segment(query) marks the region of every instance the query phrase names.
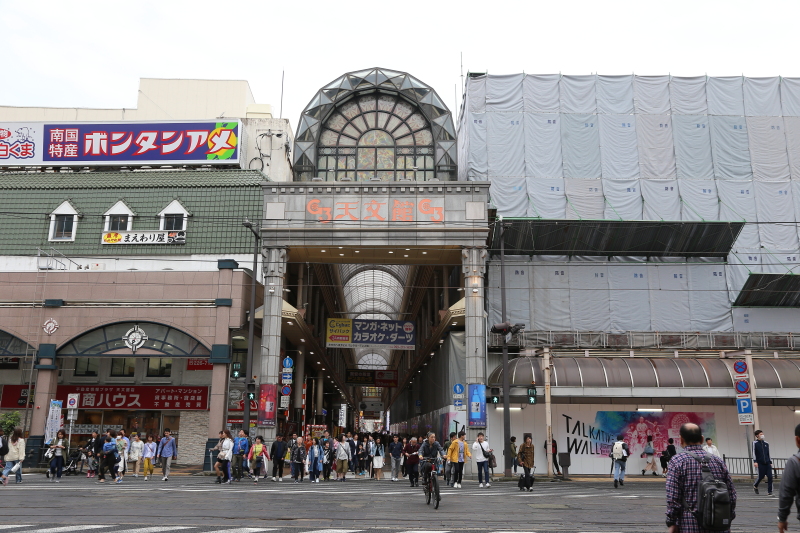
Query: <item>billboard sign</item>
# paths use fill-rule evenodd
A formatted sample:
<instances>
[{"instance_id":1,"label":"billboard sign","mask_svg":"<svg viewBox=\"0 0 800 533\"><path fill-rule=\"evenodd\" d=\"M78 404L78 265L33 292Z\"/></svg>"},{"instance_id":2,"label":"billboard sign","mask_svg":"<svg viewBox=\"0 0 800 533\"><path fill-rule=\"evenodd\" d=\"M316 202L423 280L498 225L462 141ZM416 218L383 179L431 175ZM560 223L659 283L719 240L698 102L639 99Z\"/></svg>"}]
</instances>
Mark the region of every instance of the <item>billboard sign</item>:
<instances>
[{"instance_id":1,"label":"billboard sign","mask_svg":"<svg viewBox=\"0 0 800 533\"><path fill-rule=\"evenodd\" d=\"M486 386L483 384L469 384L469 404L468 427L475 428L486 427L486 421L487 417L486 412Z\"/></svg>"},{"instance_id":2,"label":"billboard sign","mask_svg":"<svg viewBox=\"0 0 800 533\"><path fill-rule=\"evenodd\" d=\"M327 320L326 347L350 348L371 347L401 350L414 350L416 346L416 332L415 323L410 321L343 319L332 318Z\"/></svg>"},{"instance_id":3,"label":"billboard sign","mask_svg":"<svg viewBox=\"0 0 800 533\"><path fill-rule=\"evenodd\" d=\"M373 386L375 383L375 370L356 370L346 369L346 375L345 380L346 384L351 385Z\"/></svg>"},{"instance_id":4,"label":"billboard sign","mask_svg":"<svg viewBox=\"0 0 800 533\"><path fill-rule=\"evenodd\" d=\"M80 394L80 400L76 408L97 410L110 409L160 410L165 409L188 410L208 410L209 386L135 386L131 385L121 386L79 386L59 385L55 396L59 399L68 399L70 394Z\"/></svg>"},{"instance_id":5,"label":"billboard sign","mask_svg":"<svg viewBox=\"0 0 800 533\"><path fill-rule=\"evenodd\" d=\"M274 427L276 425L277 413L277 407L276 403L277 393L277 385L273 384L261 384L260 389L258 409L258 426Z\"/></svg>"},{"instance_id":6,"label":"billboard sign","mask_svg":"<svg viewBox=\"0 0 800 533\"><path fill-rule=\"evenodd\" d=\"M241 124L235 121L132 122L107 123L85 122L55 123L33 122L0 122L0 165L27 166L84 166L97 165L110 166L194 164L239 164Z\"/></svg>"},{"instance_id":7,"label":"billboard sign","mask_svg":"<svg viewBox=\"0 0 800 533\"><path fill-rule=\"evenodd\" d=\"M375 370L375 379L374 386L379 387L397 387L398 385L397 370Z\"/></svg>"}]
</instances>

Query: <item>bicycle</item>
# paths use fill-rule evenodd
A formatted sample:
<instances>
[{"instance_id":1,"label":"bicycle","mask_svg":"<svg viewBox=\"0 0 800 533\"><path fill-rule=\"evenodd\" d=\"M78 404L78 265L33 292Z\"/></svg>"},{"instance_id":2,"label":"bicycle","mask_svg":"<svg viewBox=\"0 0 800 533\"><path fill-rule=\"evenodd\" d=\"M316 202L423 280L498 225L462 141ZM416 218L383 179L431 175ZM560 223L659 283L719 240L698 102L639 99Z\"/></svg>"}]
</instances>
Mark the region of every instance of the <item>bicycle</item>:
<instances>
[{"instance_id":1,"label":"bicycle","mask_svg":"<svg viewBox=\"0 0 800 533\"><path fill-rule=\"evenodd\" d=\"M427 482L423 482L423 490L426 500L426 504L430 505L432 498L434 501L434 509L438 509L441 499L438 480L438 474L440 473L442 465L442 461L441 457L436 457L435 464L432 464L432 468ZM432 463L431 459L424 459L420 465L423 466L423 472L428 463Z\"/></svg>"}]
</instances>

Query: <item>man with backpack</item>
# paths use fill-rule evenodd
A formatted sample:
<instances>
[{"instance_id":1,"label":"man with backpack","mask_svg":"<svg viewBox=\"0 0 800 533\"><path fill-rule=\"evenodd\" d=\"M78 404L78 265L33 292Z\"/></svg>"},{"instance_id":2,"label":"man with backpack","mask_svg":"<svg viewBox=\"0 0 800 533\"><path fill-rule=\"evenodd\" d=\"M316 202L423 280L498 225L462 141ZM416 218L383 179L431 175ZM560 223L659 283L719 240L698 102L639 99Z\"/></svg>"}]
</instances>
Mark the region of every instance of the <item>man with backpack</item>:
<instances>
[{"instance_id":1,"label":"man with backpack","mask_svg":"<svg viewBox=\"0 0 800 533\"><path fill-rule=\"evenodd\" d=\"M725 463L719 458L702 449L703 437L699 425L687 423L680 427L681 446L685 449L670 460L666 483L666 523L669 533L704 533L708 531L729 532L731 523L735 517L736 491Z\"/></svg>"},{"instance_id":2,"label":"man with backpack","mask_svg":"<svg viewBox=\"0 0 800 533\"><path fill-rule=\"evenodd\" d=\"M614 462L614 487L624 486L624 479L629 451L628 444L624 442L624 435L618 435L617 440L612 447L610 455Z\"/></svg>"},{"instance_id":3,"label":"man with backpack","mask_svg":"<svg viewBox=\"0 0 800 533\"><path fill-rule=\"evenodd\" d=\"M800 490L800 451L787 461L784 470L782 480L780 484L778 522L779 533L783 533L788 530L788 517L791 512L793 502L797 506L798 518L800 519ZM795 427L795 443L797 448L800 449L800 423Z\"/></svg>"}]
</instances>

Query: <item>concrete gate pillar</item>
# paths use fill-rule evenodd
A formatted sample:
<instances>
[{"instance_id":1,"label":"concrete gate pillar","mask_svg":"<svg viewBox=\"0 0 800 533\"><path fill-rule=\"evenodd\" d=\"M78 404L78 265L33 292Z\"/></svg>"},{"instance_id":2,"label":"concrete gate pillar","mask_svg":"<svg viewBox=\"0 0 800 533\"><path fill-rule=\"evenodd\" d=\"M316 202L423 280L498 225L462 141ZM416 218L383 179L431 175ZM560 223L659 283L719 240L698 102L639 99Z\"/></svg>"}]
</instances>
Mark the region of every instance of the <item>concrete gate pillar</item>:
<instances>
[{"instance_id":1,"label":"concrete gate pillar","mask_svg":"<svg viewBox=\"0 0 800 533\"><path fill-rule=\"evenodd\" d=\"M279 388L279 379L282 317L284 278L287 267L288 253L286 248L281 247L265 248L262 251L264 258L263 270L264 276L264 300L260 359L254 360L254 371L258 371L257 384L274 384ZM275 439L276 432L276 426L265 427L260 425L259 433L264 436L268 443Z\"/></svg>"},{"instance_id":2,"label":"concrete gate pillar","mask_svg":"<svg viewBox=\"0 0 800 533\"><path fill-rule=\"evenodd\" d=\"M486 384L486 354L487 348L486 331L487 331L484 300L484 277L486 270L487 250L483 247L463 247L462 252L462 271L464 278L465 313L466 353L466 384ZM467 428L467 438L470 442L474 442L478 432L486 432L484 428ZM503 439L494 438L491 444L496 450ZM468 403L467 420L469 420L469 405ZM472 400L467 396L465 402ZM466 393L470 392L468 387Z\"/></svg>"}]
</instances>

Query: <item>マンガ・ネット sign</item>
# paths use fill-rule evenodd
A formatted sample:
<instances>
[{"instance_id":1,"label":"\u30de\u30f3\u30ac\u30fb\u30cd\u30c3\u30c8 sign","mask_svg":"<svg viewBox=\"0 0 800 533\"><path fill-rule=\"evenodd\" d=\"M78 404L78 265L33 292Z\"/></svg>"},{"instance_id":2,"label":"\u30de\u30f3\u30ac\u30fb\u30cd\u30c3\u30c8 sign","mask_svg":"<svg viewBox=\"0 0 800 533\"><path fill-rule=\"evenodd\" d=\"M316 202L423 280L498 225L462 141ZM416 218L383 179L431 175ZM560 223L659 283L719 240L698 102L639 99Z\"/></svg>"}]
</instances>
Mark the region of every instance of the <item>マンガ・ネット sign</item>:
<instances>
[{"instance_id":1,"label":"\u30de\u30f3\u30ac\u30fb\u30cd\u30c3\u30c8 sign","mask_svg":"<svg viewBox=\"0 0 800 533\"><path fill-rule=\"evenodd\" d=\"M416 330L414 322L407 321L346 319L327 319L326 346L331 347L353 348L358 347L376 347L400 350L414 350L416 346Z\"/></svg>"}]
</instances>

